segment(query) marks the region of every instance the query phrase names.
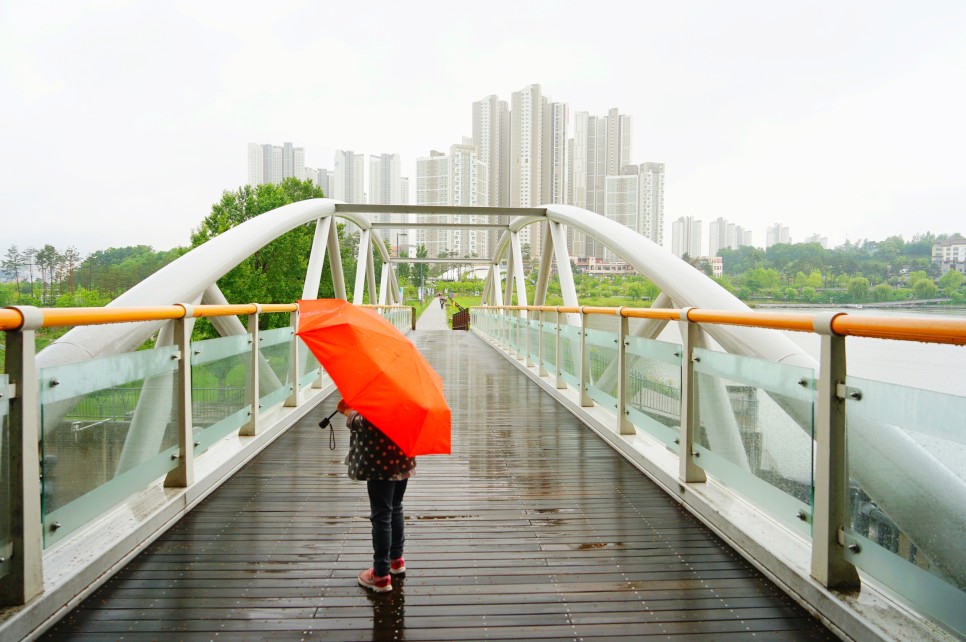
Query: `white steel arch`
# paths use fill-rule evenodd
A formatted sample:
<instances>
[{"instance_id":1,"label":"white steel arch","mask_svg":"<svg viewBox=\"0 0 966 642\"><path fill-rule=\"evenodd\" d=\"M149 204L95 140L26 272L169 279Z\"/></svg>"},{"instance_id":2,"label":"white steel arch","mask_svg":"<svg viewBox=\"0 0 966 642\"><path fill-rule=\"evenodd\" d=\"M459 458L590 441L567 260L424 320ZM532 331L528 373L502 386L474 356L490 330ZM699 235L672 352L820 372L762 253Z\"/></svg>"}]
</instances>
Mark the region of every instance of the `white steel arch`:
<instances>
[{"instance_id":1,"label":"white steel arch","mask_svg":"<svg viewBox=\"0 0 966 642\"><path fill-rule=\"evenodd\" d=\"M642 236L610 219L574 206L553 204L535 208L447 208L443 207L346 205L332 199L314 199L291 204L258 216L222 234L166 266L114 300L109 306L142 306L179 303L224 302L216 286L217 280L268 242L304 223L317 222L302 298L313 298L318 291L326 251L329 256L336 295L345 298L345 280L333 218L337 215L357 225L361 231L353 301L362 303L363 285L367 286L372 303L397 302L398 288L392 262L377 230L366 214L374 212L465 213L470 209L475 216L512 216L491 256L477 263L490 263L490 274L484 288L484 301L494 306L509 303L514 290L521 305L528 303L519 234L524 227L537 223L544 225L546 245L542 254L535 302L544 302L552 256L555 260L565 306L578 306L564 226L573 228L605 245L663 290L658 305L744 311L750 308L699 271ZM867 455L853 462L852 472L874 499L937 565L965 585L966 538L960 536L966 529L966 485L896 426L856 421L848 425L852 445ZM162 322L79 327L72 330L37 356L39 368L135 350L162 326ZM704 330L728 352L818 370L818 363L778 331L712 324ZM239 323L230 319L217 328L223 335L244 332ZM377 298L373 258L377 251L384 264ZM797 408L785 405L785 410L804 427L810 424ZM639 334L654 336L663 324L643 323ZM505 289L500 281L500 263L508 252ZM930 517L940 512L949 518L938 522Z\"/></svg>"}]
</instances>

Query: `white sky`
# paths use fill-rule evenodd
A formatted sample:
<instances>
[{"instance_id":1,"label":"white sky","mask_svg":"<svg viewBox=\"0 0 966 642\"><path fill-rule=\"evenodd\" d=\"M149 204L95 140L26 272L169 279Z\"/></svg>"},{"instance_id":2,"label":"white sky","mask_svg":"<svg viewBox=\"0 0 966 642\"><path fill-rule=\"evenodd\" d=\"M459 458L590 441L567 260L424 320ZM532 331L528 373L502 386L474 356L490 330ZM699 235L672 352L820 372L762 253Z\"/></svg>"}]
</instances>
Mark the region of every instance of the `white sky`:
<instances>
[{"instance_id":1,"label":"white sky","mask_svg":"<svg viewBox=\"0 0 966 642\"><path fill-rule=\"evenodd\" d=\"M828 237L831 247L851 239L966 231L966 2L951 0L777 2L773 0L717 2L521 0L484 2L188 2L0 0L0 255L9 247L74 246L82 253L141 243L162 250L189 243L189 237L224 191L247 181L247 142L304 146L307 166L332 168L334 149L402 154L403 172L415 184L415 159L471 135L471 102L493 93L508 101L512 92L538 82L548 98L600 116L613 106L634 117L633 159L666 163L665 245L670 246L670 222L686 214L708 222L720 216L753 231L755 245L763 245L765 227L781 221L797 243L816 231Z\"/></svg>"}]
</instances>

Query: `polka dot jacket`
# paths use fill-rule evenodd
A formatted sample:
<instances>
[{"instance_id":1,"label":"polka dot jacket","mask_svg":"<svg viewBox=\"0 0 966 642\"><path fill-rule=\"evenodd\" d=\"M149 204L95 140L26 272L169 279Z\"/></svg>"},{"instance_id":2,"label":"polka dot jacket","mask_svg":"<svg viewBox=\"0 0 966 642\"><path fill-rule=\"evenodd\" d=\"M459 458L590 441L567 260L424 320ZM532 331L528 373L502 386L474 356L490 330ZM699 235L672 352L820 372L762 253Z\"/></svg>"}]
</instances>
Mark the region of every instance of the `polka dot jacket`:
<instances>
[{"instance_id":1,"label":"polka dot jacket","mask_svg":"<svg viewBox=\"0 0 966 642\"><path fill-rule=\"evenodd\" d=\"M416 460L405 455L400 448L362 415L354 410L348 413L346 424L350 431L350 440L349 451L345 459L350 479L363 481L372 480L401 480L409 478L414 472Z\"/></svg>"}]
</instances>

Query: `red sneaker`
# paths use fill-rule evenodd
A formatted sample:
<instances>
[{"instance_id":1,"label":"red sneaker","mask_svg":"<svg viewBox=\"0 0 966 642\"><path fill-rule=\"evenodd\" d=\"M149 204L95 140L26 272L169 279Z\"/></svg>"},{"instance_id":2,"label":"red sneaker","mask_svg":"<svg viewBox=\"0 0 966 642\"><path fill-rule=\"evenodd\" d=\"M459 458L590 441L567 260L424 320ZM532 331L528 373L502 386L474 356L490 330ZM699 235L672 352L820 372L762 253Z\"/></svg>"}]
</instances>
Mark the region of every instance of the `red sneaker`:
<instances>
[{"instance_id":1,"label":"red sneaker","mask_svg":"<svg viewBox=\"0 0 966 642\"><path fill-rule=\"evenodd\" d=\"M395 575L401 574L406 572L405 561L403 557L399 557L390 561L390 574Z\"/></svg>"},{"instance_id":2,"label":"red sneaker","mask_svg":"<svg viewBox=\"0 0 966 642\"><path fill-rule=\"evenodd\" d=\"M391 575L381 576L375 576L373 568L369 568L358 575L358 584L375 592L388 592L392 590Z\"/></svg>"}]
</instances>

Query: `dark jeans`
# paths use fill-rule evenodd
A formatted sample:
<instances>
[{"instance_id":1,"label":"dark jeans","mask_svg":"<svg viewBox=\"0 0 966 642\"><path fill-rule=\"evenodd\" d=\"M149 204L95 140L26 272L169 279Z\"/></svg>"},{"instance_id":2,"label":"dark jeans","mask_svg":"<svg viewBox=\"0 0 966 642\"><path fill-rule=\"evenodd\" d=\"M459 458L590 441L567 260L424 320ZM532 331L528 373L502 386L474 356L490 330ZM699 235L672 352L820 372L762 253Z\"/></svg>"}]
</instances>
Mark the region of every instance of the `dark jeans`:
<instances>
[{"instance_id":1,"label":"dark jeans","mask_svg":"<svg viewBox=\"0 0 966 642\"><path fill-rule=\"evenodd\" d=\"M402 500L406 490L408 479L399 481L383 480L369 480L367 484L371 513L374 570L374 574L378 576L388 575L390 570L390 559L402 558L404 543L404 521Z\"/></svg>"}]
</instances>

